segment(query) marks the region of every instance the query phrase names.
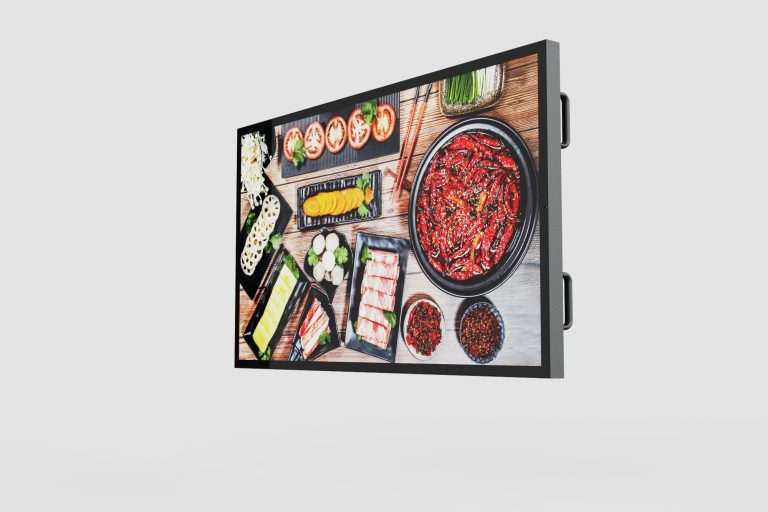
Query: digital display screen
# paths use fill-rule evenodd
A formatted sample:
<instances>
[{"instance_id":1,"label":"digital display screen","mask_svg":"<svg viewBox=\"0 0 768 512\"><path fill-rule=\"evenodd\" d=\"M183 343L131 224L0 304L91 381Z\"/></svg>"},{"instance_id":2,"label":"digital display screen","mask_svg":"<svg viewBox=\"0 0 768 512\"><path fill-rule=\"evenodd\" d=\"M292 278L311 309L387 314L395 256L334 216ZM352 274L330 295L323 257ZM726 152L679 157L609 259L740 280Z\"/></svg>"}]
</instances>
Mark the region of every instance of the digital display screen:
<instances>
[{"instance_id":1,"label":"digital display screen","mask_svg":"<svg viewBox=\"0 0 768 512\"><path fill-rule=\"evenodd\" d=\"M547 171L542 162L548 143L545 110L557 107L547 104L546 59L556 60L549 42L543 42L238 130L235 366L240 367L557 377L548 359L550 345L548 281L550 271L542 231L543 207L547 202Z\"/></svg>"}]
</instances>

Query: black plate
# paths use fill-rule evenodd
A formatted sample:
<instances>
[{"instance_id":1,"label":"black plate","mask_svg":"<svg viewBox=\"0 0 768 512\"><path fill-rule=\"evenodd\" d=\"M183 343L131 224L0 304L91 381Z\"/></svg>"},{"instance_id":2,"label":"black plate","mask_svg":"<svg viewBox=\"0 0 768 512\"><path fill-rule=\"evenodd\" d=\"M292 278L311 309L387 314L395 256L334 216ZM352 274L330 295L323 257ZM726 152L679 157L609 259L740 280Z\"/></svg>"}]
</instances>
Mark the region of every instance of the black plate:
<instances>
[{"instance_id":1,"label":"black plate","mask_svg":"<svg viewBox=\"0 0 768 512\"><path fill-rule=\"evenodd\" d=\"M398 333L401 320L402 299L410 245L407 239L381 236L365 233L358 233L356 241L353 270L351 281L349 307L345 347L381 358L390 362L394 362L396 353ZM353 324L358 314L364 266L360 261L360 255L363 245L367 245L371 249L379 249L384 251L397 252L399 256L399 265L400 269L395 291L395 312L397 316L397 324L390 331L390 338L386 349L382 349L370 343L358 339L355 333Z\"/></svg>"},{"instance_id":2,"label":"black plate","mask_svg":"<svg viewBox=\"0 0 768 512\"><path fill-rule=\"evenodd\" d=\"M312 361L322 355L340 346L340 339L334 311L329 299L322 290L315 285L312 285L308 294L305 307L298 321L289 361ZM318 346L310 356L309 359L304 359L303 353L301 347L299 332L302 323L308 313L314 298L318 299L321 305L329 317L329 324L331 341L322 346Z\"/></svg>"},{"instance_id":3,"label":"black plate","mask_svg":"<svg viewBox=\"0 0 768 512\"><path fill-rule=\"evenodd\" d=\"M240 262L240 258L248 235L244 222L238 240L238 257L237 261L238 277L238 281L241 285L249 297L253 299L260 285L264 279L268 268L277 251L272 250L270 254L264 254L256 267L254 272L250 277L243 272ZM285 200L270 180L265 177L265 184L268 189L267 195L271 194L276 196L280 203L280 214L276 222L274 230L270 236L275 233L283 233L292 217L293 211ZM255 211L257 218L261 211L262 205L258 205L256 209L250 211Z\"/></svg>"},{"instance_id":4,"label":"black plate","mask_svg":"<svg viewBox=\"0 0 768 512\"><path fill-rule=\"evenodd\" d=\"M333 231L339 236L339 246L347 248L349 260L342 267L344 271L344 279L348 276L352 261L353 256L354 256L345 236L340 232L326 228L322 228L319 233L325 236ZM322 287L331 302L339 286L335 286L330 282L323 280L324 281L317 283ZM313 267L309 265L307 255L305 252L304 261L304 270L312 281L315 282L313 272ZM318 235L313 235L312 239ZM309 248L308 246L307 251L308 253Z\"/></svg>"},{"instance_id":5,"label":"black plate","mask_svg":"<svg viewBox=\"0 0 768 512\"><path fill-rule=\"evenodd\" d=\"M473 297L487 293L503 284L512 274L522 261L531 243L538 213L537 173L530 152L519 134L507 124L497 119L486 117L475 117L458 122L447 129L431 144L420 164L413 182L409 206L409 232L416 258L421 268L431 282L440 289L449 294L462 297ZM519 165L521 180L521 187L524 191L521 198L522 223L518 226L507 248L505 256L487 274L463 281L452 280L442 275L431 266L419 241L416 225L415 209L422 179L430 162L438 150L454 136L467 131L480 131L499 137L511 151Z\"/></svg>"},{"instance_id":6,"label":"black plate","mask_svg":"<svg viewBox=\"0 0 768 512\"><path fill-rule=\"evenodd\" d=\"M253 333L264 311L270 295L283 264L286 254L289 254L285 248L281 247L276 257L275 265L270 273L269 280L266 286L257 301L255 309L249 322L245 329L243 337L253 352L258 358L259 350L253 339ZM296 307L301 297L309 284L305 275L299 270L299 279L291 294L272 338L267 345L271 348L273 353L286 325L289 318Z\"/></svg>"},{"instance_id":7,"label":"black plate","mask_svg":"<svg viewBox=\"0 0 768 512\"><path fill-rule=\"evenodd\" d=\"M400 123L399 92L378 97L379 104L388 103L392 105L398 118L392 136L384 142L377 142L372 135L364 146L358 150L352 149L348 140L340 152L333 154L326 148L318 159L314 160L306 159L304 163L298 168L285 158L282 152L283 140L281 136L276 151L280 151L280 166L282 178L286 178L305 174L393 154L400 153ZM327 112L281 125L281 132L284 136L291 127L298 127L304 133L308 125L318 120L325 130L330 119L338 115L343 118L346 124L353 109L360 107L361 102L333 112Z\"/></svg>"},{"instance_id":8,"label":"black plate","mask_svg":"<svg viewBox=\"0 0 768 512\"><path fill-rule=\"evenodd\" d=\"M370 212L362 218L355 209L343 215L328 215L320 217L310 217L305 215L303 211L304 200L321 192L327 192L356 187L357 179L360 175L344 178L333 179L305 186L297 189L297 222L299 230L306 230L326 226L331 226L348 223L372 220L382 215L382 184L381 171L370 172L370 186L373 191L373 199L367 207Z\"/></svg>"}]
</instances>

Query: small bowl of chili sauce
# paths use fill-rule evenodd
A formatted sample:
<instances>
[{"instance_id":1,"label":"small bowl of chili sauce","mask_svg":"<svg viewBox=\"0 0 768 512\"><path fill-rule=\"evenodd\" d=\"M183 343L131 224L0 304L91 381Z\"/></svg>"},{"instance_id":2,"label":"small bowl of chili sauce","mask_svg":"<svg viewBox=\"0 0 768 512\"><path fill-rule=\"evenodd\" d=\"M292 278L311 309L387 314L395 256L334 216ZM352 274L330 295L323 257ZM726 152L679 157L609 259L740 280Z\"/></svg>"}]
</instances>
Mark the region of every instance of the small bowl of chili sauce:
<instances>
[{"instance_id":1,"label":"small bowl of chili sauce","mask_svg":"<svg viewBox=\"0 0 768 512\"><path fill-rule=\"evenodd\" d=\"M406 346L414 357L420 360L428 360L432 357L441 344L445 334L444 321L442 310L431 300L422 298L415 301L408 309L406 313L403 328L403 334Z\"/></svg>"},{"instance_id":2,"label":"small bowl of chili sauce","mask_svg":"<svg viewBox=\"0 0 768 512\"><path fill-rule=\"evenodd\" d=\"M479 364L486 364L492 361L498 354L504 342L504 322L498 310L489 302L477 302L469 307L464 313L461 319L459 331L459 338L460 344L469 358Z\"/></svg>"}]
</instances>

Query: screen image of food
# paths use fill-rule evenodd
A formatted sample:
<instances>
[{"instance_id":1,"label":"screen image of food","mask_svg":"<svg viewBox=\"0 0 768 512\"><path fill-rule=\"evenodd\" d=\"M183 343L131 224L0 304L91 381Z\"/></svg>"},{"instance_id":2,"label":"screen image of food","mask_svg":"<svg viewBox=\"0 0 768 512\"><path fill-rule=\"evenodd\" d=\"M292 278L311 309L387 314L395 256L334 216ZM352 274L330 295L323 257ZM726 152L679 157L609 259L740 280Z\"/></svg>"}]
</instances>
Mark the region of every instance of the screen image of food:
<instances>
[{"instance_id":1,"label":"screen image of food","mask_svg":"<svg viewBox=\"0 0 768 512\"><path fill-rule=\"evenodd\" d=\"M451 279L461 281L486 274L503 256L515 230L520 200L519 177L517 163L499 138L477 131L457 135L441 148L431 161L422 180L419 198L416 208L416 221L419 240L431 266L441 274Z\"/></svg>"},{"instance_id":2,"label":"screen image of food","mask_svg":"<svg viewBox=\"0 0 768 512\"><path fill-rule=\"evenodd\" d=\"M430 365L460 365L476 367L541 367L543 359L540 149L543 143L540 53L524 55L345 104L338 102L311 115L287 116L239 131L236 363L284 362L309 368L326 363L372 363L426 368Z\"/></svg>"}]
</instances>

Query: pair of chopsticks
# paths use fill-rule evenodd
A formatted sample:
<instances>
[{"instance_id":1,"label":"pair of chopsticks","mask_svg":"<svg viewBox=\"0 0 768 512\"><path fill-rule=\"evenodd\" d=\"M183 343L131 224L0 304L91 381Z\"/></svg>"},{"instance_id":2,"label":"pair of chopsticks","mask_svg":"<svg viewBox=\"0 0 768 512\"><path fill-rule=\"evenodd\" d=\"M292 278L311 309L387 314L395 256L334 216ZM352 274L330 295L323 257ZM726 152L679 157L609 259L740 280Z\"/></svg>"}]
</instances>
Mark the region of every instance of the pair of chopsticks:
<instances>
[{"instance_id":1,"label":"pair of chopsticks","mask_svg":"<svg viewBox=\"0 0 768 512\"><path fill-rule=\"evenodd\" d=\"M402 184L405 179L421 125L431 91L432 83L428 83L426 93L420 109L412 139L411 134L414 119L414 115L418 107L421 86L417 86L415 99L410 114L403 147L398 164L392 198L392 204L398 198L402 189Z\"/></svg>"}]
</instances>

